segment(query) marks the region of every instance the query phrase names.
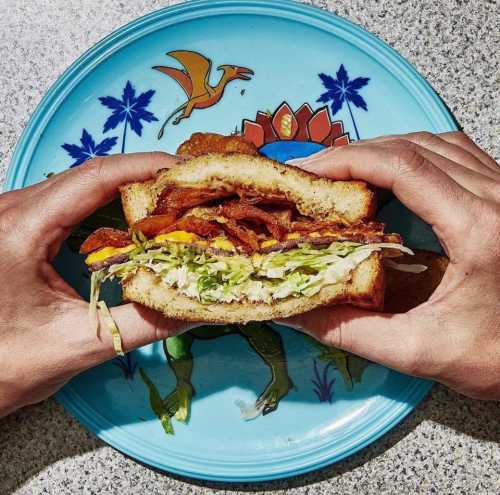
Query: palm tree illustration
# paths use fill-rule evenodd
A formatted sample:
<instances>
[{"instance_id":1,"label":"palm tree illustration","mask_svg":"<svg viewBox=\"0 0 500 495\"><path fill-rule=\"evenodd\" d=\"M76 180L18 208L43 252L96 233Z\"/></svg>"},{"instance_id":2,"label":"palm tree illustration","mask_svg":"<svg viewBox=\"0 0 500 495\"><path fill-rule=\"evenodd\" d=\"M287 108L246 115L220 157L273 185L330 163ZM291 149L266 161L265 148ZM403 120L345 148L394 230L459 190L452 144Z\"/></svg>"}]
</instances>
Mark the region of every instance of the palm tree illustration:
<instances>
[{"instance_id":1,"label":"palm tree illustration","mask_svg":"<svg viewBox=\"0 0 500 495\"><path fill-rule=\"evenodd\" d=\"M342 109L344 101L346 103L353 125L357 140L360 139L358 130L350 104L351 102L356 108L361 108L366 111L368 110L367 105L363 97L359 95L358 91L369 83L370 78L364 77L359 77L349 81L348 73L342 63L336 74L336 78L320 72L319 76L323 84L327 91L322 94L317 101L325 103L332 102L331 105L332 116Z\"/></svg>"},{"instance_id":2,"label":"palm tree illustration","mask_svg":"<svg viewBox=\"0 0 500 495\"><path fill-rule=\"evenodd\" d=\"M111 96L99 97L101 104L113 111L104 124L103 133L115 128L122 122L124 122L121 152L124 153L126 146L127 129L128 125L140 138L142 135L143 125L141 121L149 122L158 121L154 114L146 109L150 103L152 97L156 92L151 89L136 96L136 90L130 81L126 82L121 99Z\"/></svg>"}]
</instances>

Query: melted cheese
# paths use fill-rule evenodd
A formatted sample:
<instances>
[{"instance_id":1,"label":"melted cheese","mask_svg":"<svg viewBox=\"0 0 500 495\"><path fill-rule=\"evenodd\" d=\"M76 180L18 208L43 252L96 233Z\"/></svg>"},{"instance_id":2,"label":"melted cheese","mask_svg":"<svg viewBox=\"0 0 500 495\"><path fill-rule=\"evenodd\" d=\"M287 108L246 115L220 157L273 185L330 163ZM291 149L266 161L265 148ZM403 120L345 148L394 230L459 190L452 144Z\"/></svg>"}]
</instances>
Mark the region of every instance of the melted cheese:
<instances>
[{"instance_id":1,"label":"melted cheese","mask_svg":"<svg viewBox=\"0 0 500 495\"><path fill-rule=\"evenodd\" d=\"M224 237L218 237L209 242L202 239L196 234L185 231L179 230L156 236L153 240L157 243L170 242L191 244L195 244L201 247L205 247L209 246L218 249L228 251L236 251L235 245L231 241ZM122 248L106 247L88 255L85 261L88 266L105 260L110 257L131 252L136 247L134 243L130 245ZM279 244L274 238L261 242L260 247L264 249ZM307 235L313 238L317 238L325 236L334 235L333 232L327 231L322 235L317 232L313 232ZM295 240L301 238L301 234L296 231L286 235L286 240ZM217 221L226 221L222 218L217 218Z\"/></svg>"},{"instance_id":2,"label":"melted cheese","mask_svg":"<svg viewBox=\"0 0 500 495\"><path fill-rule=\"evenodd\" d=\"M121 248L109 247L103 248L88 255L85 261L86 265L91 265L105 260L110 257L130 252L136 248L135 243Z\"/></svg>"},{"instance_id":3,"label":"melted cheese","mask_svg":"<svg viewBox=\"0 0 500 495\"><path fill-rule=\"evenodd\" d=\"M219 249L229 251L234 251L235 247L233 243L227 239L223 237L216 237L210 244L210 246L216 249Z\"/></svg>"},{"instance_id":4,"label":"melted cheese","mask_svg":"<svg viewBox=\"0 0 500 495\"><path fill-rule=\"evenodd\" d=\"M267 240L261 243L261 248L265 248L273 246L279 243L277 241L273 239L271 240Z\"/></svg>"},{"instance_id":5,"label":"melted cheese","mask_svg":"<svg viewBox=\"0 0 500 495\"><path fill-rule=\"evenodd\" d=\"M178 231L174 231L164 234L159 235L155 237L154 241L159 243L167 241L171 242L184 243L194 243L199 240L199 237L195 234L180 230Z\"/></svg>"}]
</instances>

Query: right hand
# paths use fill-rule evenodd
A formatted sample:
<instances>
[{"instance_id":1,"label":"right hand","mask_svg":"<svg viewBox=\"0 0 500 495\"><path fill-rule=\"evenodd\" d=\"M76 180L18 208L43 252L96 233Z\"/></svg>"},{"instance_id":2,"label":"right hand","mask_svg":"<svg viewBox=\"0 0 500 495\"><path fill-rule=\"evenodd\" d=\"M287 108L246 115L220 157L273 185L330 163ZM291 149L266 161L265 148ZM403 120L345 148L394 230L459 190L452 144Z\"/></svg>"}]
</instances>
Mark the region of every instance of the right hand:
<instances>
[{"instance_id":1,"label":"right hand","mask_svg":"<svg viewBox=\"0 0 500 495\"><path fill-rule=\"evenodd\" d=\"M360 179L385 189L391 189L400 201L431 225L451 261L441 283L429 301L403 314L382 314L345 306L319 309L281 322L306 332L325 344L346 350L405 373L436 380L468 396L487 399L500 399L500 166L461 132L438 134L422 133L383 137L325 151L304 160L294 160L292 164L310 172L338 180Z\"/></svg>"}]
</instances>

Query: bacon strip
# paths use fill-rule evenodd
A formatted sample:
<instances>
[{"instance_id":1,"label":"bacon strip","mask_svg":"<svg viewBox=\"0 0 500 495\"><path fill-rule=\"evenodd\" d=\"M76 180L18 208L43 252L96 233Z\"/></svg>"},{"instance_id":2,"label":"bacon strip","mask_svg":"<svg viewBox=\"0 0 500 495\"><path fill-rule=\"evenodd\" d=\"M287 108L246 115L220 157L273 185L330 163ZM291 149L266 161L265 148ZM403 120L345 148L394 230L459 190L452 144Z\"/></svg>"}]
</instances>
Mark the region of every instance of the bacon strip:
<instances>
[{"instance_id":1,"label":"bacon strip","mask_svg":"<svg viewBox=\"0 0 500 495\"><path fill-rule=\"evenodd\" d=\"M100 228L92 233L82 244L80 248L80 253L86 255L94 251L107 247L113 247L117 248L124 247L131 244L132 240L127 232L112 228Z\"/></svg>"},{"instance_id":2,"label":"bacon strip","mask_svg":"<svg viewBox=\"0 0 500 495\"><path fill-rule=\"evenodd\" d=\"M160 194L157 200L155 209L152 213L156 215L163 214L170 210L183 210L201 205L215 200L233 196L233 193L222 190L202 189L191 187L172 188L166 187Z\"/></svg>"},{"instance_id":3,"label":"bacon strip","mask_svg":"<svg viewBox=\"0 0 500 495\"><path fill-rule=\"evenodd\" d=\"M265 196L267 197L249 195L242 191L238 191L238 194L242 200L250 204L255 205L277 206L293 208L296 206L291 202L282 197L278 196Z\"/></svg>"},{"instance_id":4,"label":"bacon strip","mask_svg":"<svg viewBox=\"0 0 500 495\"><path fill-rule=\"evenodd\" d=\"M221 224L222 227L229 235L234 237L243 243L243 246L247 252L255 252L259 250L259 241L257 235L254 231L238 225L234 220L230 219L225 223Z\"/></svg>"},{"instance_id":5,"label":"bacon strip","mask_svg":"<svg viewBox=\"0 0 500 495\"><path fill-rule=\"evenodd\" d=\"M309 244L318 247L323 246L327 246L333 242L354 242L362 244L379 243L394 243L401 244L402 242L401 237L397 234L385 234L380 235L376 233L370 233L360 234L362 233L343 234L339 232L338 234L321 237L309 237L303 236L298 239L288 240L275 244L266 248L261 249L261 252L266 253L277 251L284 251L292 249L302 244Z\"/></svg>"},{"instance_id":6,"label":"bacon strip","mask_svg":"<svg viewBox=\"0 0 500 495\"><path fill-rule=\"evenodd\" d=\"M271 214L242 200L238 201L231 201L221 206L221 210L222 214L227 217L236 220L251 220L260 222L265 224L266 227L274 238L280 240L289 229L284 224L279 221L277 217Z\"/></svg>"},{"instance_id":7,"label":"bacon strip","mask_svg":"<svg viewBox=\"0 0 500 495\"><path fill-rule=\"evenodd\" d=\"M176 222L178 214L178 212L174 210L169 210L166 214L160 215L153 215L142 219L135 223L132 228L133 230L142 232L148 239L157 235L165 229Z\"/></svg>"},{"instance_id":8,"label":"bacon strip","mask_svg":"<svg viewBox=\"0 0 500 495\"><path fill-rule=\"evenodd\" d=\"M293 211L293 210L288 208L286 209L280 209L272 211L269 212L276 217L279 223L287 227L288 230L291 230L292 225Z\"/></svg>"},{"instance_id":9,"label":"bacon strip","mask_svg":"<svg viewBox=\"0 0 500 495\"><path fill-rule=\"evenodd\" d=\"M379 232L383 234L384 224L376 222L361 223L349 226L342 226L334 222L328 222L300 220L299 221L292 222L291 227L293 231L309 233L327 229L332 231L339 232L348 233L354 232L358 233L369 232Z\"/></svg>"},{"instance_id":10,"label":"bacon strip","mask_svg":"<svg viewBox=\"0 0 500 495\"><path fill-rule=\"evenodd\" d=\"M219 235L221 232L221 227L217 224L193 215L187 215L171 225L161 230L158 234L162 234L178 230L185 231L196 234L202 237L213 237Z\"/></svg>"}]
</instances>

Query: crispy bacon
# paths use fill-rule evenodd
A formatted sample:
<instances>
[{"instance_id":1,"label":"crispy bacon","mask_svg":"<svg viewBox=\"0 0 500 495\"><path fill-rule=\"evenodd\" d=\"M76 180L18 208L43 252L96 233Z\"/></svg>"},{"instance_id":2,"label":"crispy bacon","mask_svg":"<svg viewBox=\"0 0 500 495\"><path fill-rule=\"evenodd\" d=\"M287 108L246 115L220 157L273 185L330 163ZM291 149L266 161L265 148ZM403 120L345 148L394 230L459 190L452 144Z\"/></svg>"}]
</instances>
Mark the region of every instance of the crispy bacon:
<instances>
[{"instance_id":1,"label":"crispy bacon","mask_svg":"<svg viewBox=\"0 0 500 495\"><path fill-rule=\"evenodd\" d=\"M204 204L219 199L225 198L233 195L233 193L222 190L206 189L191 187L186 187L174 188L166 187L160 194L157 200L155 209L153 214L162 214L170 210L184 210Z\"/></svg>"},{"instance_id":2,"label":"crispy bacon","mask_svg":"<svg viewBox=\"0 0 500 495\"><path fill-rule=\"evenodd\" d=\"M361 223L349 226L344 226L334 222L325 222L302 219L301 220L292 222L291 227L293 231L303 232L308 233L315 232L326 229L331 231L348 232L383 232L384 226L382 223L375 222Z\"/></svg>"},{"instance_id":3,"label":"crispy bacon","mask_svg":"<svg viewBox=\"0 0 500 495\"><path fill-rule=\"evenodd\" d=\"M196 234L202 237L213 237L219 235L222 231L219 224L192 215L188 215L183 217L176 222L169 226L159 232L161 234L179 230L185 231Z\"/></svg>"},{"instance_id":4,"label":"crispy bacon","mask_svg":"<svg viewBox=\"0 0 500 495\"><path fill-rule=\"evenodd\" d=\"M258 196L253 196L237 191L241 199L248 203L253 205L266 206L292 207L296 206L293 203L283 198L275 196L268 197Z\"/></svg>"},{"instance_id":5,"label":"crispy bacon","mask_svg":"<svg viewBox=\"0 0 500 495\"><path fill-rule=\"evenodd\" d=\"M274 215L278 220L279 223L287 227L288 230L290 230L292 225L293 211L292 209L287 208L285 209L278 209L271 211L270 210L270 214Z\"/></svg>"},{"instance_id":6,"label":"crispy bacon","mask_svg":"<svg viewBox=\"0 0 500 495\"><path fill-rule=\"evenodd\" d=\"M248 252L255 252L259 250L259 241L256 233L253 231L237 224L235 220L230 219L225 223L221 224L222 228L232 237L236 238L243 244L243 248Z\"/></svg>"},{"instance_id":7,"label":"crispy bacon","mask_svg":"<svg viewBox=\"0 0 500 495\"><path fill-rule=\"evenodd\" d=\"M112 228L100 228L92 233L83 243L80 248L80 253L85 255L105 247L114 247L118 248L128 246L132 241L128 232L127 232Z\"/></svg>"},{"instance_id":8,"label":"crispy bacon","mask_svg":"<svg viewBox=\"0 0 500 495\"><path fill-rule=\"evenodd\" d=\"M157 235L165 229L176 222L178 214L175 210L171 210L167 213L162 215L153 215L144 218L135 223L131 229L142 232L145 236L149 238L153 237Z\"/></svg>"},{"instance_id":9,"label":"crispy bacon","mask_svg":"<svg viewBox=\"0 0 500 495\"><path fill-rule=\"evenodd\" d=\"M280 222L277 217L265 211L242 200L238 201L231 201L221 206L221 211L222 215L235 220L244 220L257 221L265 224L266 227L275 239L276 237L279 241L288 230L287 226Z\"/></svg>"},{"instance_id":10,"label":"crispy bacon","mask_svg":"<svg viewBox=\"0 0 500 495\"><path fill-rule=\"evenodd\" d=\"M303 236L297 239L283 241L261 249L261 252L266 253L277 251L284 251L292 249L302 244L310 244L317 247L323 246L327 246L333 242L354 242L362 244L377 243L394 243L401 244L402 242L401 237L397 234L359 233L342 233L340 231L334 235L327 235L320 237L313 237Z\"/></svg>"}]
</instances>

